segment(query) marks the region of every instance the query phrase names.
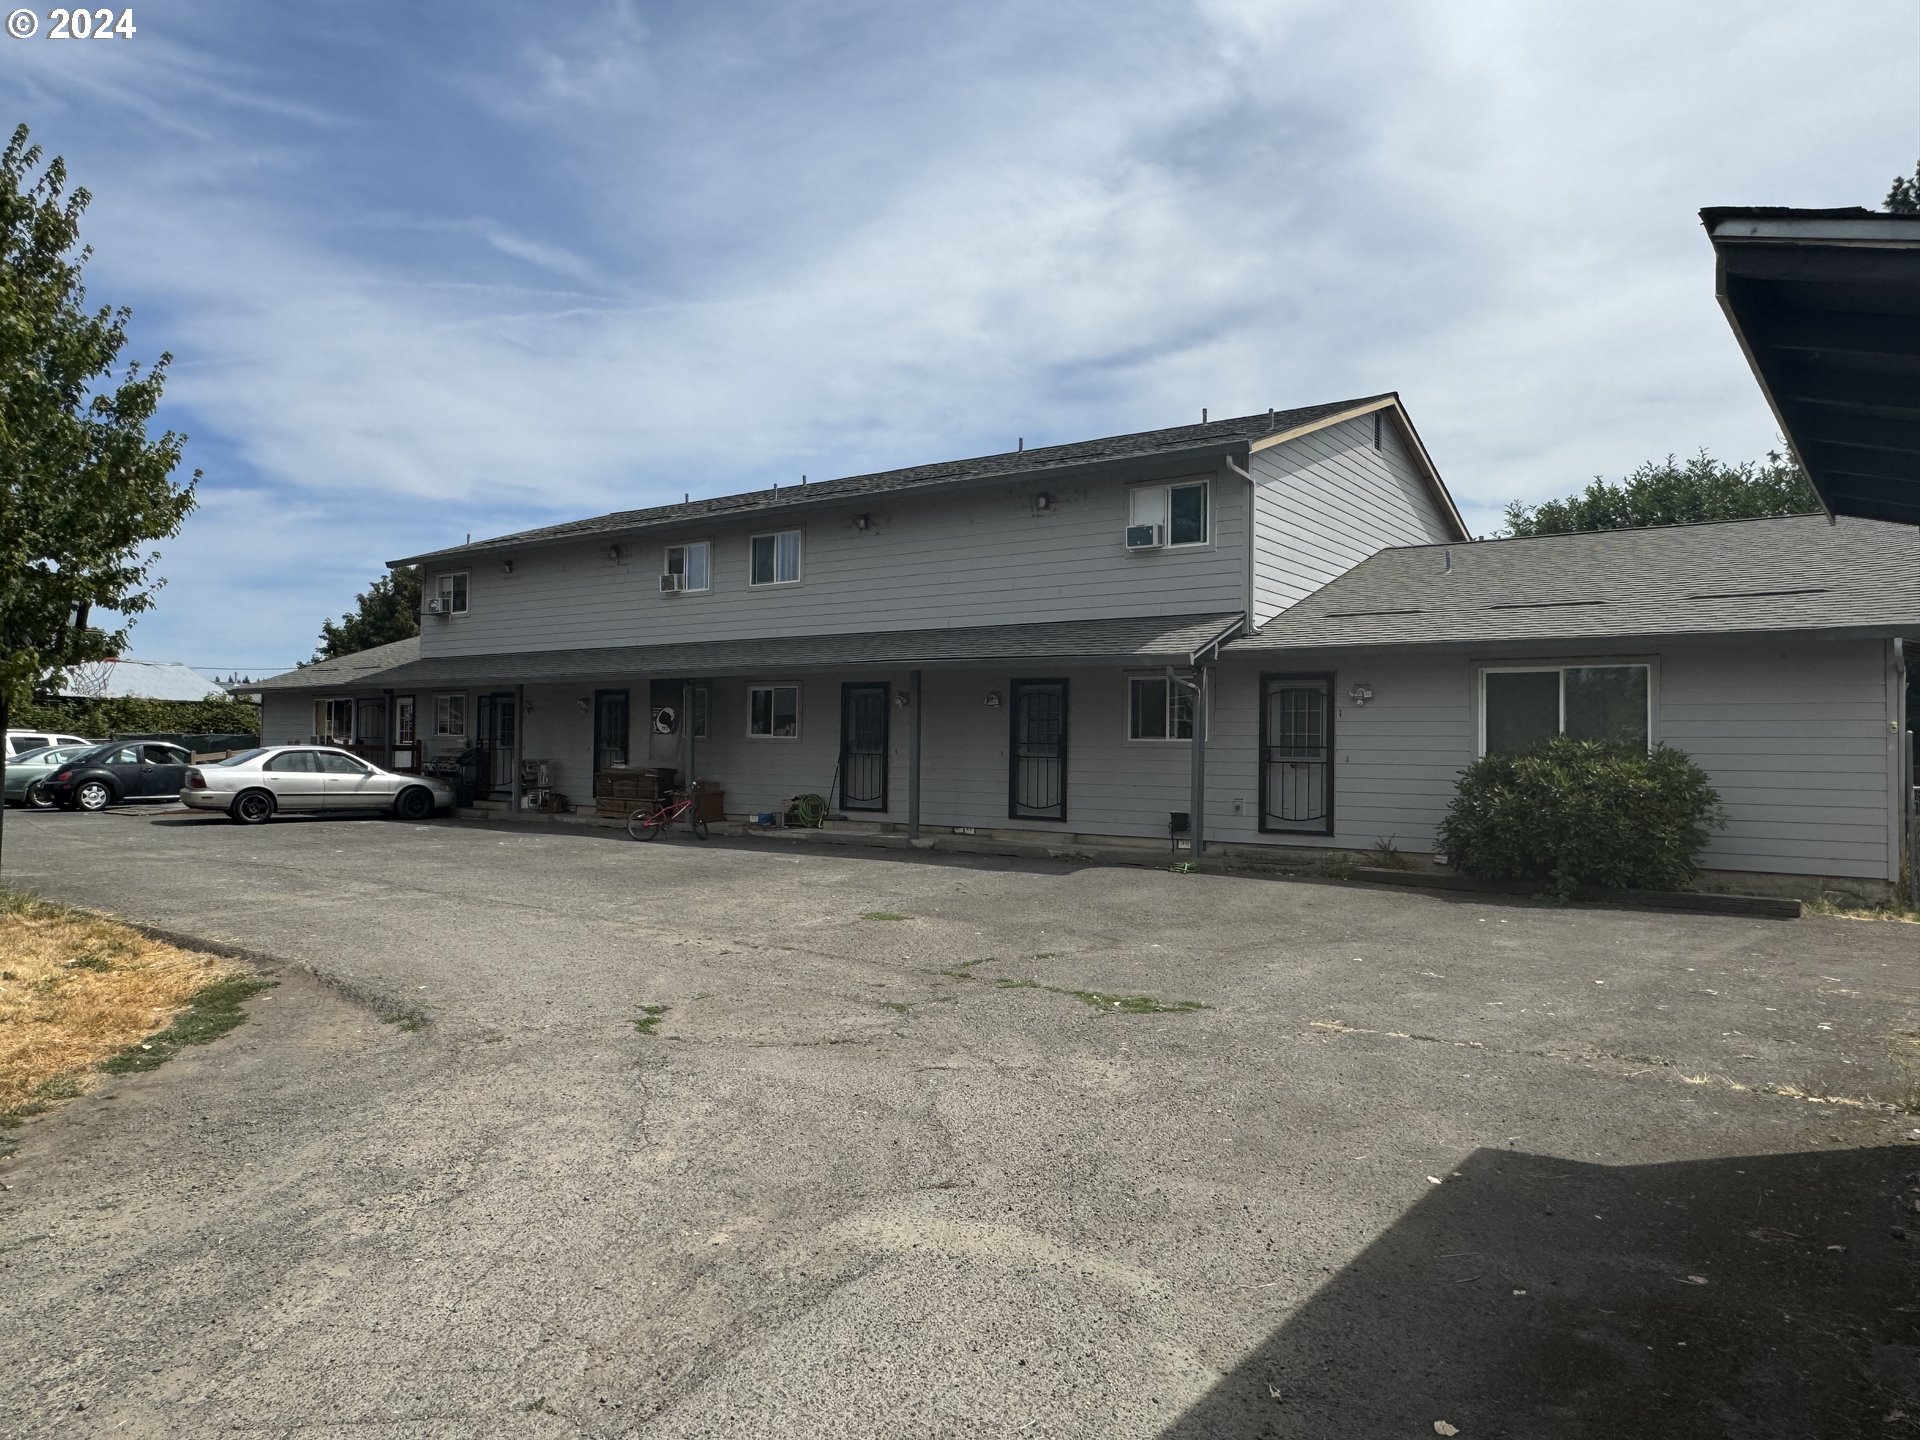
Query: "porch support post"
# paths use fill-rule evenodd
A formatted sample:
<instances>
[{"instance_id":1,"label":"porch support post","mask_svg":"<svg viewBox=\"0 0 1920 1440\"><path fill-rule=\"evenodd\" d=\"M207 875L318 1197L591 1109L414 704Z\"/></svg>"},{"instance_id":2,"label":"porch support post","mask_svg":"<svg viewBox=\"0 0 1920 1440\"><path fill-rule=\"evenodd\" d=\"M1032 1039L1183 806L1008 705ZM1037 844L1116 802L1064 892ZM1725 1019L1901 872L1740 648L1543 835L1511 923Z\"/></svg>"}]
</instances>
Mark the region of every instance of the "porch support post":
<instances>
[{"instance_id":1,"label":"porch support post","mask_svg":"<svg viewBox=\"0 0 1920 1440\"><path fill-rule=\"evenodd\" d=\"M919 839L921 831L921 765L922 743L922 670L915 669L910 672L909 689L908 835L910 841Z\"/></svg>"},{"instance_id":2,"label":"porch support post","mask_svg":"<svg viewBox=\"0 0 1920 1440\"><path fill-rule=\"evenodd\" d=\"M695 790L697 781L696 760L696 740L693 727L692 699L693 689L691 682L683 682L678 719L683 738L683 751L685 766L681 779L685 791L695 808L688 812L688 830L692 829L698 806Z\"/></svg>"},{"instance_id":3,"label":"porch support post","mask_svg":"<svg viewBox=\"0 0 1920 1440\"><path fill-rule=\"evenodd\" d=\"M1205 795L1206 781L1205 748L1210 702L1210 667L1196 666L1193 676L1193 736L1190 749L1190 854L1196 862L1203 855L1205 844Z\"/></svg>"},{"instance_id":4,"label":"porch support post","mask_svg":"<svg viewBox=\"0 0 1920 1440\"><path fill-rule=\"evenodd\" d=\"M523 733L525 716L524 684L517 684L514 689L512 721L513 725L512 780L510 792L510 811L517 816L522 807L523 794L522 775L522 761L524 753Z\"/></svg>"}]
</instances>

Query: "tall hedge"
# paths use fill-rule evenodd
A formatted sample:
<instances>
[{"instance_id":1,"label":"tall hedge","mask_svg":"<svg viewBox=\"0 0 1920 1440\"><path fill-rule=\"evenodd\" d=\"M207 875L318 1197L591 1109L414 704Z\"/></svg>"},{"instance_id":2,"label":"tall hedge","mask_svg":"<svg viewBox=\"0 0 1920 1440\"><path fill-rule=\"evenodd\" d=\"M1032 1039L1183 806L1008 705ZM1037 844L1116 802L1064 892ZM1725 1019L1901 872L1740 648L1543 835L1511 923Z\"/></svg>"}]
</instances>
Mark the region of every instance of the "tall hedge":
<instances>
[{"instance_id":1,"label":"tall hedge","mask_svg":"<svg viewBox=\"0 0 1920 1440\"><path fill-rule=\"evenodd\" d=\"M1553 895L1570 899L1584 889L1674 889L1698 875L1698 857L1713 831L1725 825L1721 803L1705 772L1681 751L1658 745L1648 752L1634 746L1561 737L1518 756L1486 756L1462 773L1456 796L1437 832L1438 847L1455 869L1487 879L1542 882Z\"/></svg>"},{"instance_id":2,"label":"tall hedge","mask_svg":"<svg viewBox=\"0 0 1920 1440\"><path fill-rule=\"evenodd\" d=\"M102 699L38 700L11 708L9 724L12 729L45 729L77 734L87 738L105 738L114 734L259 734L261 709L252 703L231 699L180 701L111 697Z\"/></svg>"}]
</instances>

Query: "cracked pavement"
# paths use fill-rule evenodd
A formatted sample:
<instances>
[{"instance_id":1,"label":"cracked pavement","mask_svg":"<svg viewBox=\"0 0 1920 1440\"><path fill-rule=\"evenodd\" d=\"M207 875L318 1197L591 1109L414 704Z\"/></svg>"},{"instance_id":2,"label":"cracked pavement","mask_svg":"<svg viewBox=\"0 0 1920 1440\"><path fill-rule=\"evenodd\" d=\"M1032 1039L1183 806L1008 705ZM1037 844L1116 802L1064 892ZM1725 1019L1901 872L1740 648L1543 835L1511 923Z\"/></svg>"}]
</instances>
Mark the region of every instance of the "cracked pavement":
<instances>
[{"instance_id":1,"label":"cracked pavement","mask_svg":"<svg viewBox=\"0 0 1920 1440\"><path fill-rule=\"evenodd\" d=\"M1912 1309L1920 1118L1888 1107L1909 1098L1920 1013L1920 928L1816 918L1796 922L1567 907L1317 883L719 842L636 845L601 831L323 817L245 829L176 812L8 816L9 882L276 958L278 980L237 1032L147 1075L117 1078L16 1133L19 1153L0 1165L2 1431L10 1436L1326 1436L1430 1433L1442 1418L1466 1435L1893 1433L1920 1408ZM1127 1013L1070 992L1203 1003L1190 1013ZM429 1023L410 1033L377 1017L418 1011Z\"/></svg>"}]
</instances>

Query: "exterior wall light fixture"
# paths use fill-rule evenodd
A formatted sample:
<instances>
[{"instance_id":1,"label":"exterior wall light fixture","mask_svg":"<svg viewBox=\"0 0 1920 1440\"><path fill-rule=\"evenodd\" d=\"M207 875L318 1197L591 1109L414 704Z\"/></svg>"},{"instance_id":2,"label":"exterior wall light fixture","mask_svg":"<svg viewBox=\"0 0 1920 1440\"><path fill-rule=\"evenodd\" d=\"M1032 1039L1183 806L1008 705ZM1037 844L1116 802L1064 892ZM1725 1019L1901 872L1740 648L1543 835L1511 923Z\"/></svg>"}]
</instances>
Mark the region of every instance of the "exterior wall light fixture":
<instances>
[{"instance_id":1,"label":"exterior wall light fixture","mask_svg":"<svg viewBox=\"0 0 1920 1440\"><path fill-rule=\"evenodd\" d=\"M1350 687L1347 693L1348 697L1356 707L1364 707L1373 697L1374 691L1369 685L1362 683L1356 683Z\"/></svg>"},{"instance_id":2,"label":"exterior wall light fixture","mask_svg":"<svg viewBox=\"0 0 1920 1440\"><path fill-rule=\"evenodd\" d=\"M510 575L514 572L514 563L512 559L506 559L501 562L501 570L503 574Z\"/></svg>"},{"instance_id":3,"label":"exterior wall light fixture","mask_svg":"<svg viewBox=\"0 0 1920 1440\"><path fill-rule=\"evenodd\" d=\"M985 705L990 708L998 708L1001 704L1001 697L998 691L988 691L985 697Z\"/></svg>"},{"instance_id":4,"label":"exterior wall light fixture","mask_svg":"<svg viewBox=\"0 0 1920 1440\"><path fill-rule=\"evenodd\" d=\"M863 513L855 516L853 523L857 531L865 532L870 529L871 523L870 515Z\"/></svg>"}]
</instances>

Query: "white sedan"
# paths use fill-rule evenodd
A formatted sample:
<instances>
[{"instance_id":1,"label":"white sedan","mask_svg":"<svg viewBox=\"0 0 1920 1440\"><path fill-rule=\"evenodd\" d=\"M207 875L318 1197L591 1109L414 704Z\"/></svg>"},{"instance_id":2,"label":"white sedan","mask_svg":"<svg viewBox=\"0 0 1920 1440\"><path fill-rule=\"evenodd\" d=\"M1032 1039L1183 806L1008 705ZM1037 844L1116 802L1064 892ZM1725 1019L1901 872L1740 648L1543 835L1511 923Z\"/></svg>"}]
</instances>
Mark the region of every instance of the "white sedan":
<instances>
[{"instance_id":1,"label":"white sedan","mask_svg":"<svg viewBox=\"0 0 1920 1440\"><path fill-rule=\"evenodd\" d=\"M436 779L384 770L344 750L308 745L268 747L243 751L225 759L189 767L178 799L189 808L222 811L240 823L262 824L279 811L384 810L415 822L454 807L454 788Z\"/></svg>"}]
</instances>

